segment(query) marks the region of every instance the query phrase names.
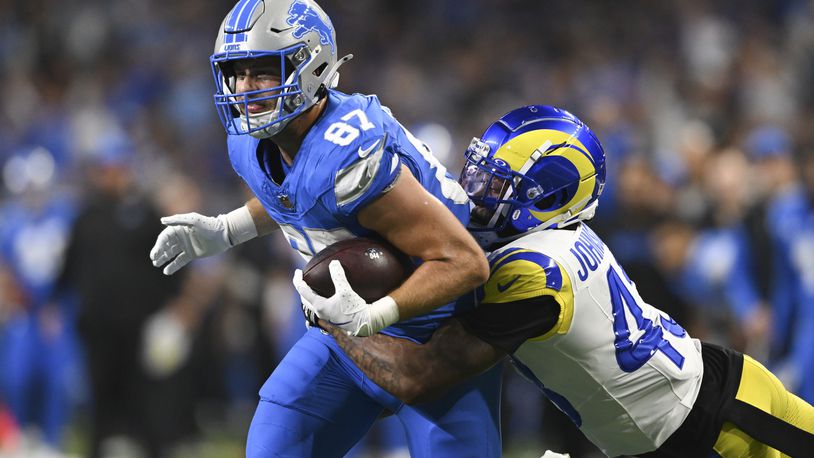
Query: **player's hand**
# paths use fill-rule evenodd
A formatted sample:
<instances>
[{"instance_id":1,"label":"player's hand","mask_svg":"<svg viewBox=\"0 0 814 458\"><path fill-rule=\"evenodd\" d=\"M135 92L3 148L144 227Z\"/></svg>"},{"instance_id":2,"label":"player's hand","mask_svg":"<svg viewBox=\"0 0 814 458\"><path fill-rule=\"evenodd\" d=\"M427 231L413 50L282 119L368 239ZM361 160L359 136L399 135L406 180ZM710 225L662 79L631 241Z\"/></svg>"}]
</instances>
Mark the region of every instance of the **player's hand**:
<instances>
[{"instance_id":1,"label":"player's hand","mask_svg":"<svg viewBox=\"0 0 814 458\"><path fill-rule=\"evenodd\" d=\"M227 215L220 215L216 217L211 217L195 213L185 213L161 218L161 223L167 226L159 235L155 244L150 253L150 257L154 266L159 267L167 263L162 272L166 275L171 275L194 259L210 256L221 253L232 246L228 236Z\"/></svg>"},{"instance_id":2,"label":"player's hand","mask_svg":"<svg viewBox=\"0 0 814 458\"><path fill-rule=\"evenodd\" d=\"M335 260L330 262L329 268L336 293L328 298L323 297L314 292L305 282L302 277L302 271L297 269L294 275L293 282L302 299L303 308L307 317L310 313L352 335L361 336L369 336L397 321L399 314L397 305L391 297L387 296L372 303L368 303L353 290L339 261Z\"/></svg>"}]
</instances>

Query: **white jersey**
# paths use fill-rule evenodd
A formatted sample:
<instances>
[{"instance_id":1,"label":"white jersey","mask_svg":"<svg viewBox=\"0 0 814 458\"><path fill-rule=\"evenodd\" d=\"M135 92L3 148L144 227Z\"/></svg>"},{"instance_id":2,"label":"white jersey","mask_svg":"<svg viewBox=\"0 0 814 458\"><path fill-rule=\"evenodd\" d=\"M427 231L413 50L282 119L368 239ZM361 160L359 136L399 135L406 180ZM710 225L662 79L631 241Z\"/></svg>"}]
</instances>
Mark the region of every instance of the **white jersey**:
<instances>
[{"instance_id":1,"label":"white jersey","mask_svg":"<svg viewBox=\"0 0 814 458\"><path fill-rule=\"evenodd\" d=\"M680 426L691 410L699 391L703 374L700 341L692 338L665 313L644 302L608 248L591 229L582 223L576 230L546 230L525 236L490 254L491 277L484 287L484 303L506 303L542 295L551 295L561 305L561 314L555 328L542 336L527 340L514 353L513 358L519 371L538 385L557 406L570 416L588 438L609 456L644 453L656 449Z\"/></svg>"}]
</instances>

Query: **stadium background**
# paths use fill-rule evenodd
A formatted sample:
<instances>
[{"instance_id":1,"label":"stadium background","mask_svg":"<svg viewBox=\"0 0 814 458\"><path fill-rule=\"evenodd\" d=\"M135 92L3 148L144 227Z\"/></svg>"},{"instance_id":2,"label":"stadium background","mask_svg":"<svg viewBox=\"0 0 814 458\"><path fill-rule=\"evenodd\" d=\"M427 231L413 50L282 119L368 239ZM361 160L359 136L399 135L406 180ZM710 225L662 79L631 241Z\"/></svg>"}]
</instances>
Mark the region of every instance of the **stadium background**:
<instances>
[{"instance_id":1,"label":"stadium background","mask_svg":"<svg viewBox=\"0 0 814 458\"><path fill-rule=\"evenodd\" d=\"M236 207L248 197L227 162L223 133L212 105L213 84L208 62L216 31L232 2L133 0L13 0L0 3L0 373L0 456L85 456L89 453L93 398L126 399L110 406L132 422L122 426L168 456L239 456L259 387L302 327L289 277L295 261L279 234L251 242L217 258L198 261L172 279L161 279L149 265L148 249L161 227L153 216L192 211L215 215ZM673 314L693 335L749 351L810 402L814 400L814 355L814 194L814 5L803 0L622 2L485 0L321 1L337 31L339 52L356 55L342 70L340 90L377 94L402 122L430 144L453 173L460 169L462 148L492 120L515 106L532 103L554 104L574 112L596 131L609 157L608 184L594 226L606 240L649 302ZM504 433L507 456L538 456L548 446L580 457L595 454L531 386L507 371L504 393ZM106 387L114 393L95 392L88 380L88 353L109 352L93 370L118 374L127 366L136 374ZM121 456L138 456L139 442L120 434L104 446ZM389 435L380 429L355 456L381 456ZM132 348L118 355L119 336L127 334ZM89 204L95 211L81 227L76 222ZM79 254L66 250L79 237Z\"/></svg>"}]
</instances>

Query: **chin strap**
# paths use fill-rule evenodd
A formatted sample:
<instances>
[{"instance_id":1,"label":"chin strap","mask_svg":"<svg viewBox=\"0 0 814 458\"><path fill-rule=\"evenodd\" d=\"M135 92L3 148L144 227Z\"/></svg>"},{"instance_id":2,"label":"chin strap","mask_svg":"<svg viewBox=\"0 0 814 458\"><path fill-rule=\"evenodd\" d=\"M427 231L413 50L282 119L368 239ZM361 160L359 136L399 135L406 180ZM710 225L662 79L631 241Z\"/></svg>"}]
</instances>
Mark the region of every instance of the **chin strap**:
<instances>
[{"instance_id":1,"label":"chin strap","mask_svg":"<svg viewBox=\"0 0 814 458\"><path fill-rule=\"evenodd\" d=\"M598 199L577 213L572 213L570 210L553 218L529 231L527 233L552 227L556 225L559 228L566 227L579 221L590 220L595 214L598 204ZM591 198L588 196L582 201L573 206L578 207L582 205L585 201Z\"/></svg>"}]
</instances>

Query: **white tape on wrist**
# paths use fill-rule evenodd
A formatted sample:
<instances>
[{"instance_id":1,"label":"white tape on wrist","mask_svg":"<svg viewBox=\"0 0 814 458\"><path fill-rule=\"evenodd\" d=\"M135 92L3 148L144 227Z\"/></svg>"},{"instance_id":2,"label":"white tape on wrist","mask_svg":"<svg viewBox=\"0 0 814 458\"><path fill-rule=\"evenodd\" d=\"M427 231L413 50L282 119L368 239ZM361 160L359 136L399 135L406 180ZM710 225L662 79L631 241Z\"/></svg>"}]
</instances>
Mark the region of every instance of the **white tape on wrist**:
<instances>
[{"instance_id":1,"label":"white tape on wrist","mask_svg":"<svg viewBox=\"0 0 814 458\"><path fill-rule=\"evenodd\" d=\"M398 306L394 299L388 295L370 304L370 313L371 335L399 320L399 311Z\"/></svg>"},{"instance_id":2,"label":"white tape on wrist","mask_svg":"<svg viewBox=\"0 0 814 458\"><path fill-rule=\"evenodd\" d=\"M225 215L228 236L231 246L235 246L258 236L257 229L248 207L244 205L240 208L236 209Z\"/></svg>"}]
</instances>

